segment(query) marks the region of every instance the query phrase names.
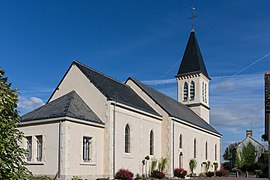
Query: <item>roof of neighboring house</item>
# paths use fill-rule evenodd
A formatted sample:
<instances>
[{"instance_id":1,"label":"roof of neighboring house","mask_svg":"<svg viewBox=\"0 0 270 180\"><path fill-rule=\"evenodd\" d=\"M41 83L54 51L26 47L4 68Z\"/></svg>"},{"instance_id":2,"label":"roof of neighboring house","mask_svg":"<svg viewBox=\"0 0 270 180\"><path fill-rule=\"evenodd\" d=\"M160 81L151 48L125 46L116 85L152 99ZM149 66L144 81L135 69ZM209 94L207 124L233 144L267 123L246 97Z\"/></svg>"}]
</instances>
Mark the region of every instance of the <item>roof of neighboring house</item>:
<instances>
[{"instance_id":1,"label":"roof of neighboring house","mask_svg":"<svg viewBox=\"0 0 270 180\"><path fill-rule=\"evenodd\" d=\"M201 73L205 75L206 77L210 79L207 72L199 46L194 32L193 30L190 34L188 42L182 59L181 64L178 71L177 76L183 76L196 73Z\"/></svg>"},{"instance_id":2,"label":"roof of neighboring house","mask_svg":"<svg viewBox=\"0 0 270 180\"><path fill-rule=\"evenodd\" d=\"M217 131L209 124L201 118L187 106L164 94L152 88L133 78L128 78L130 79L134 82L149 96L162 108L169 114L169 116L177 118L186 121L186 122L194 125L209 131L220 135L218 131Z\"/></svg>"},{"instance_id":3,"label":"roof of neighboring house","mask_svg":"<svg viewBox=\"0 0 270 180\"><path fill-rule=\"evenodd\" d=\"M151 107L138 95L127 85L116 80L108 76L89 67L76 61L73 62L97 88L110 100L116 101L124 104L155 115L160 116L155 110Z\"/></svg>"},{"instance_id":4,"label":"roof of neighboring house","mask_svg":"<svg viewBox=\"0 0 270 180\"><path fill-rule=\"evenodd\" d=\"M265 146L263 145L256 140L252 137L249 136L247 137L243 140L240 142L238 142L238 145L242 144L244 141L248 140L252 140L259 145L263 147Z\"/></svg>"},{"instance_id":5,"label":"roof of neighboring house","mask_svg":"<svg viewBox=\"0 0 270 180\"><path fill-rule=\"evenodd\" d=\"M101 124L104 124L98 117L91 109L74 90L44 105L35 110L32 111L20 117L20 122L34 121L37 120L54 118L63 117L68 117L75 118Z\"/></svg>"}]
</instances>

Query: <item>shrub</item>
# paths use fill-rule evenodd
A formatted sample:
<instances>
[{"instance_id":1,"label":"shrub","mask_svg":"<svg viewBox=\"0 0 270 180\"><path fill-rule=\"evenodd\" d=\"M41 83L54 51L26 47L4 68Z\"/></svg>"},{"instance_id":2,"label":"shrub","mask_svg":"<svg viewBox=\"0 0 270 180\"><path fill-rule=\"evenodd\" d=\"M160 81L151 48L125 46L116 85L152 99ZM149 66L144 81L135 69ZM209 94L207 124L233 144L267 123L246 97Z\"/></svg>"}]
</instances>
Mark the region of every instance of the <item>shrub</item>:
<instances>
[{"instance_id":1,"label":"shrub","mask_svg":"<svg viewBox=\"0 0 270 180\"><path fill-rule=\"evenodd\" d=\"M140 173L137 173L135 179L135 180L144 179L138 174Z\"/></svg>"},{"instance_id":2,"label":"shrub","mask_svg":"<svg viewBox=\"0 0 270 180\"><path fill-rule=\"evenodd\" d=\"M132 180L133 176L133 173L126 169L119 169L116 174L115 177L115 179L119 179Z\"/></svg>"},{"instance_id":3,"label":"shrub","mask_svg":"<svg viewBox=\"0 0 270 180\"><path fill-rule=\"evenodd\" d=\"M195 159L191 159L189 162L189 167L191 171L191 175L193 176L194 172L194 170L197 166L197 161Z\"/></svg>"},{"instance_id":4,"label":"shrub","mask_svg":"<svg viewBox=\"0 0 270 180\"><path fill-rule=\"evenodd\" d=\"M205 173L207 177L211 177L214 176L214 172L209 171Z\"/></svg>"},{"instance_id":5,"label":"shrub","mask_svg":"<svg viewBox=\"0 0 270 180\"><path fill-rule=\"evenodd\" d=\"M158 163L158 170L162 172L164 172L166 167L166 165L168 161L168 159L166 158L161 157L160 161Z\"/></svg>"},{"instance_id":6,"label":"shrub","mask_svg":"<svg viewBox=\"0 0 270 180\"><path fill-rule=\"evenodd\" d=\"M216 172L216 176L220 176L219 177L223 176L227 176L229 172L228 170L222 169Z\"/></svg>"},{"instance_id":7,"label":"shrub","mask_svg":"<svg viewBox=\"0 0 270 180\"><path fill-rule=\"evenodd\" d=\"M166 176L165 175L164 173L157 170L154 170L153 172L152 170L151 177L155 178L162 179Z\"/></svg>"},{"instance_id":8,"label":"shrub","mask_svg":"<svg viewBox=\"0 0 270 180\"><path fill-rule=\"evenodd\" d=\"M174 169L174 176L177 177L181 178L185 178L186 174L187 176L187 171L182 168L178 168Z\"/></svg>"},{"instance_id":9,"label":"shrub","mask_svg":"<svg viewBox=\"0 0 270 180\"><path fill-rule=\"evenodd\" d=\"M201 178L206 177L206 174L205 173L201 173L197 176ZM194 177L195 177L195 176L194 175Z\"/></svg>"}]
</instances>

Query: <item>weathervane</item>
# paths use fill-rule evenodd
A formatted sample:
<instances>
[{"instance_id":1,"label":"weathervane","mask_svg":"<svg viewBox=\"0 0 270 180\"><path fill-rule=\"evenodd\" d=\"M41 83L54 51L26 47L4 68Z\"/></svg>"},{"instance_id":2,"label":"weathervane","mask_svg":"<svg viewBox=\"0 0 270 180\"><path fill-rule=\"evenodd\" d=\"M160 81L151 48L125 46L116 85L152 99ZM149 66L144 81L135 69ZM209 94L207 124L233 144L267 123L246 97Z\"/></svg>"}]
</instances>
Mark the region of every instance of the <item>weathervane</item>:
<instances>
[{"instance_id":1,"label":"weathervane","mask_svg":"<svg viewBox=\"0 0 270 180\"><path fill-rule=\"evenodd\" d=\"M196 15L195 14L195 7L193 6L191 7L192 11L192 16L189 18L187 19L191 19L192 23L192 31L194 31L194 19L198 16Z\"/></svg>"}]
</instances>

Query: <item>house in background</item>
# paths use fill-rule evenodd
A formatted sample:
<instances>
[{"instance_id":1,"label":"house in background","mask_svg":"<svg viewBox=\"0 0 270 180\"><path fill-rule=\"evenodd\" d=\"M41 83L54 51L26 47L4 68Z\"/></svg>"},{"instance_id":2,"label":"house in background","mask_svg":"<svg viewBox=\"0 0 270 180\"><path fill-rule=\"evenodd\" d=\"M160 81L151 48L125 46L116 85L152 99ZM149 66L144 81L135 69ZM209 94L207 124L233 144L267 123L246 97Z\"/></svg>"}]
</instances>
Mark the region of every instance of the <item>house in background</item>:
<instances>
[{"instance_id":1,"label":"house in background","mask_svg":"<svg viewBox=\"0 0 270 180\"><path fill-rule=\"evenodd\" d=\"M178 101L160 92L133 78L129 78L124 84L77 61L73 62L58 85L46 104L37 109L22 116L20 121L19 128L26 137L21 145L29 151L27 160L29 169L35 175L57 176L62 179L70 179L75 176L85 179L92 179L100 177L112 177L119 168L127 168L135 174L140 174L144 173L142 161L146 156L157 159L163 157L168 159L166 174L172 177L174 168L182 167L188 171L190 159L195 159L200 165L207 161L220 164L220 141L221 135L210 125L209 112L209 84L210 80L196 39L194 30L192 29L176 79L178 83ZM202 169L199 165L195 170L196 173L200 173Z\"/></svg>"},{"instance_id":2,"label":"house in background","mask_svg":"<svg viewBox=\"0 0 270 180\"><path fill-rule=\"evenodd\" d=\"M251 164L259 162L261 163L265 163L266 150L264 146L253 138L252 135L252 130L246 130L246 138L242 141L231 144L227 147L223 156L225 160L229 161L227 165L229 169L240 166L240 167L244 165ZM248 156L248 161L252 161L254 157L254 162L247 162L247 160L242 159L246 157ZM248 148L248 152L242 152L246 150L247 150Z\"/></svg>"},{"instance_id":3,"label":"house in background","mask_svg":"<svg viewBox=\"0 0 270 180\"><path fill-rule=\"evenodd\" d=\"M255 161L254 163L258 162L259 159L264 152L265 150L264 146L254 139L253 140L252 134L252 130L246 130L246 137L242 142L238 143L237 148L236 146L236 150L238 154L238 155L242 153L244 147L248 147L247 146L249 143L253 145L255 148Z\"/></svg>"}]
</instances>

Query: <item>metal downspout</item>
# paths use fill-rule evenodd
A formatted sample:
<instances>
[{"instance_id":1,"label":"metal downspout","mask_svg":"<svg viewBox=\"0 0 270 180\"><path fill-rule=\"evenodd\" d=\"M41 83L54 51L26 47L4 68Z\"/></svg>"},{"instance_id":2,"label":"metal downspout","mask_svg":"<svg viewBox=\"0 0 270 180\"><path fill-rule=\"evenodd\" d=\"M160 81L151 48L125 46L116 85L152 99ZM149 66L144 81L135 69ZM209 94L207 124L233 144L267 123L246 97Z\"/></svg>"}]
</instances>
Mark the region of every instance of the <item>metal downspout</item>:
<instances>
[{"instance_id":1,"label":"metal downspout","mask_svg":"<svg viewBox=\"0 0 270 180\"><path fill-rule=\"evenodd\" d=\"M173 152L172 153L172 173L174 170L174 149L175 151L174 146L174 121L175 120L171 119L173 123L173 127L172 138L172 144L173 142L172 148ZM172 175L173 177L173 174Z\"/></svg>"},{"instance_id":2,"label":"metal downspout","mask_svg":"<svg viewBox=\"0 0 270 180\"><path fill-rule=\"evenodd\" d=\"M61 166L60 168L61 164L61 131L62 121L60 121L59 124L59 130L58 143L59 141L58 148L58 172L57 176L60 180L61 172Z\"/></svg>"},{"instance_id":3,"label":"metal downspout","mask_svg":"<svg viewBox=\"0 0 270 180\"><path fill-rule=\"evenodd\" d=\"M115 140L116 142L115 138L116 122L115 123L116 117L116 109L115 111L116 107L116 102L117 104L116 100L114 104L113 119L113 175L115 175L115 153L116 155L115 148Z\"/></svg>"}]
</instances>

